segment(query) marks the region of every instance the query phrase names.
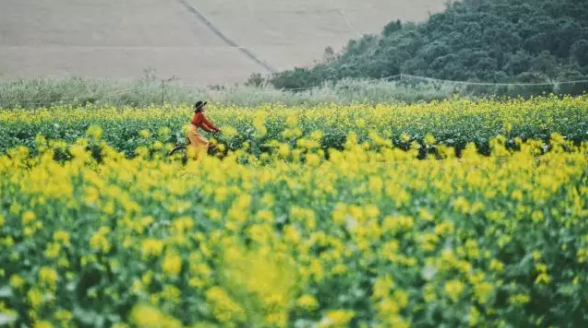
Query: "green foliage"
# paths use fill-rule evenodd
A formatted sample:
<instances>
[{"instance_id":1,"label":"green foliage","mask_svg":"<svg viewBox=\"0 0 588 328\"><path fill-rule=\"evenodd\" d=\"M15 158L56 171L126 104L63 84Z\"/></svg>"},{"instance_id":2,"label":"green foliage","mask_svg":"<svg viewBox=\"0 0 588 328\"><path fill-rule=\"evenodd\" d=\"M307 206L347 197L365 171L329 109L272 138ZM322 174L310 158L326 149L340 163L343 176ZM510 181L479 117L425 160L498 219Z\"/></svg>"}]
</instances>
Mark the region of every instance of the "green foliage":
<instances>
[{"instance_id":1,"label":"green foliage","mask_svg":"<svg viewBox=\"0 0 588 328\"><path fill-rule=\"evenodd\" d=\"M370 35L350 42L336 60L318 65L310 69L296 69L276 74L269 81L278 88L298 88L315 86L326 80L334 81L343 78L379 78L402 73L450 80L504 82L543 82L562 79L585 78L588 73L588 7L582 1L568 0L463 0L448 6L444 12L432 15L427 22L420 24L405 24L395 21L385 26L380 36ZM525 93L538 94L540 90L525 89ZM493 89L484 89L482 93L491 94ZM588 86L584 85L577 93L581 93Z\"/></svg>"},{"instance_id":2,"label":"green foliage","mask_svg":"<svg viewBox=\"0 0 588 328\"><path fill-rule=\"evenodd\" d=\"M576 62L581 66L586 67L584 66L588 66L588 40L584 39L575 42L571 48L571 54Z\"/></svg>"}]
</instances>

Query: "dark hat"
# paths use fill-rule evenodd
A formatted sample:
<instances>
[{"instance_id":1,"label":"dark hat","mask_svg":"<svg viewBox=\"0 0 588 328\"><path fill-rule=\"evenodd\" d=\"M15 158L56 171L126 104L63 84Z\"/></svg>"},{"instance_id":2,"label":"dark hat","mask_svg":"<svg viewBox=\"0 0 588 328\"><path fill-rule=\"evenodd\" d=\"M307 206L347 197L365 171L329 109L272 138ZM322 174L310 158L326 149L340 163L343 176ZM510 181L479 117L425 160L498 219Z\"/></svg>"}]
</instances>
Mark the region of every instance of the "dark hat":
<instances>
[{"instance_id":1,"label":"dark hat","mask_svg":"<svg viewBox=\"0 0 588 328\"><path fill-rule=\"evenodd\" d=\"M194 106L194 109L197 110L201 108L207 104L207 101L197 101Z\"/></svg>"}]
</instances>

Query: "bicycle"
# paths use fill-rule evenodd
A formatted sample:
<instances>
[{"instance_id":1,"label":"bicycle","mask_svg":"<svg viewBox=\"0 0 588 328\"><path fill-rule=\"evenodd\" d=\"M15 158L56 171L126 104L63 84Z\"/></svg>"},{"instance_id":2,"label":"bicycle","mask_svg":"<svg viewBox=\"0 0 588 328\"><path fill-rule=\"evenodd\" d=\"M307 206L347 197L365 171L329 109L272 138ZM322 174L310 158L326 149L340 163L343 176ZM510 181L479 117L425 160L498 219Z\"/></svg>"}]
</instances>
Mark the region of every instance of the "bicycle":
<instances>
[{"instance_id":1,"label":"bicycle","mask_svg":"<svg viewBox=\"0 0 588 328\"><path fill-rule=\"evenodd\" d=\"M168 157L171 158L177 154L181 154L182 162L184 163L187 161L188 157L186 153L187 148L190 143L186 137L185 142L178 143L168 154ZM212 142L208 145L207 154L211 156L215 156L221 159L225 157L227 153L226 147L225 145L224 150L219 147Z\"/></svg>"}]
</instances>

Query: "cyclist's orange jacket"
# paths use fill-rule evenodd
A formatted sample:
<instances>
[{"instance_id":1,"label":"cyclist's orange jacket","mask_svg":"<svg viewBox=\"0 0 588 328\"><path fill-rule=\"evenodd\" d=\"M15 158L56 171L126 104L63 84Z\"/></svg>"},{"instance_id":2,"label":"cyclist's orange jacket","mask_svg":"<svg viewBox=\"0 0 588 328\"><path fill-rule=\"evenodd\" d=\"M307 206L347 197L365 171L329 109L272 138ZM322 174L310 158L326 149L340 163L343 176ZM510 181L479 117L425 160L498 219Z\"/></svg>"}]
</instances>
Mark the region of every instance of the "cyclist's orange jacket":
<instances>
[{"instance_id":1,"label":"cyclist's orange jacket","mask_svg":"<svg viewBox=\"0 0 588 328\"><path fill-rule=\"evenodd\" d=\"M194 125L208 132L216 131L220 130L215 126L206 118L202 112L195 114L191 122Z\"/></svg>"}]
</instances>

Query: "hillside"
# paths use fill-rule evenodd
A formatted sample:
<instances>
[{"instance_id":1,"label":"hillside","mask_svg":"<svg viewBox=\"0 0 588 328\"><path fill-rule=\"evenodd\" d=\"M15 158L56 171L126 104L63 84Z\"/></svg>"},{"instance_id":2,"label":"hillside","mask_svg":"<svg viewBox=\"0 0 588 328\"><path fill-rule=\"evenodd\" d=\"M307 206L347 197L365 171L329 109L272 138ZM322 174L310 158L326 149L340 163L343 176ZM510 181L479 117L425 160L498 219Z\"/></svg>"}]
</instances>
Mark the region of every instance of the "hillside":
<instances>
[{"instance_id":1,"label":"hillside","mask_svg":"<svg viewBox=\"0 0 588 328\"><path fill-rule=\"evenodd\" d=\"M270 81L279 88L297 88L314 86L328 80L338 80L344 78L380 78L402 73L451 80L497 82L537 82L581 79L588 77L588 5L585 0L465 0L449 5L444 12L432 15L425 23L413 24L393 20L385 26L379 35L371 35L350 41L344 51L336 55L327 55L325 61L311 68L299 68L274 75Z\"/></svg>"},{"instance_id":2,"label":"hillside","mask_svg":"<svg viewBox=\"0 0 588 328\"><path fill-rule=\"evenodd\" d=\"M293 68L297 66L312 66L316 60L320 60L325 47L330 46L340 50L350 38L375 33L390 19L421 21L427 18L429 14L443 9L444 0L414 0L408 7L402 0L334 0L324 1L302 0L209 1L185 0L127 0L123 1L101 0L56 0L48 1L26 0L1 0L0 5L0 80L74 76L128 80L140 77L145 69L155 69L159 77L166 78L174 76L181 81L199 85L242 82L253 73L269 73Z\"/></svg>"}]
</instances>

